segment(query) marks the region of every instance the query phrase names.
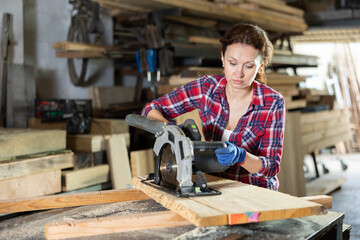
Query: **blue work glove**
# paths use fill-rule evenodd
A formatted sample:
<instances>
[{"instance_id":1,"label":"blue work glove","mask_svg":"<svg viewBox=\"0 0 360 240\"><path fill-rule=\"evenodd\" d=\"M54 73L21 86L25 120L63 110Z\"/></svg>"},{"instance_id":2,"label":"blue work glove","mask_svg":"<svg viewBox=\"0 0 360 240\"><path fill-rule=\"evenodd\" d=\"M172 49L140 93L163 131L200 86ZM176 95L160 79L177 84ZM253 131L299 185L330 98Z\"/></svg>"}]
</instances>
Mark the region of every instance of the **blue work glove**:
<instances>
[{"instance_id":1,"label":"blue work glove","mask_svg":"<svg viewBox=\"0 0 360 240\"><path fill-rule=\"evenodd\" d=\"M243 148L239 147L234 144L230 142L226 141L227 147L223 148L219 148L215 150L215 153L217 157L219 163L226 166L231 166L235 164L235 163L242 164L243 164L246 156L246 152Z\"/></svg>"}]
</instances>

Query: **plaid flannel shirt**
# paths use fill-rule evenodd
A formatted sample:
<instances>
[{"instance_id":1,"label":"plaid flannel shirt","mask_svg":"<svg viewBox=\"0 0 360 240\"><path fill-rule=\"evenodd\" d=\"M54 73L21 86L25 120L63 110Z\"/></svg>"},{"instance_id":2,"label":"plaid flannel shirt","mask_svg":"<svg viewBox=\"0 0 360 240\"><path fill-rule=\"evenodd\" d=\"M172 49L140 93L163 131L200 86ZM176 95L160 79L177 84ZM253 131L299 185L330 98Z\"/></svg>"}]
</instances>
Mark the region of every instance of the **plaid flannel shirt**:
<instances>
[{"instance_id":1,"label":"plaid flannel shirt","mask_svg":"<svg viewBox=\"0 0 360 240\"><path fill-rule=\"evenodd\" d=\"M279 93L267 86L256 81L253 81L253 96L252 101L247 111L240 119L237 125L230 136L229 141L251 153L260 157L262 164L262 168L258 173L252 174L238 164L233 165L223 173L217 174L223 177L275 190L278 190L279 182L276 176L280 169L280 164L283 144L285 121L285 106L284 99ZM225 86L227 82L226 78L222 75L206 75L180 87L172 92L156 99L149 103L143 108L142 115L146 116L150 110L155 109L159 110L168 119L173 118L198 108L200 117L202 121L202 128L204 136L207 141L220 141L229 117L229 106L225 99Z\"/></svg>"}]
</instances>

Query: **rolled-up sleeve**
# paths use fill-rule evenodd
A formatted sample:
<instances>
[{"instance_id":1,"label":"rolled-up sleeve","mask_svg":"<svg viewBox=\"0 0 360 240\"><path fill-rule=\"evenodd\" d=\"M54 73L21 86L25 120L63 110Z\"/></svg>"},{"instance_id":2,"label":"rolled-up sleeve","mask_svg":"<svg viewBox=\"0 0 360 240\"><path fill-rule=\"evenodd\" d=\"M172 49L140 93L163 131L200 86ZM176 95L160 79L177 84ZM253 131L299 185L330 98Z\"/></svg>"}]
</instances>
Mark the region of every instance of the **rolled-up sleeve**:
<instances>
[{"instance_id":1,"label":"rolled-up sleeve","mask_svg":"<svg viewBox=\"0 0 360 240\"><path fill-rule=\"evenodd\" d=\"M265 132L259 148L259 156L262 162L262 167L260 171L253 176L267 178L271 178L277 175L280 170L280 166L281 158L283 150L283 143L285 127L285 114L286 114L284 101L283 97L276 102L276 106L270 114L265 128Z\"/></svg>"}]
</instances>

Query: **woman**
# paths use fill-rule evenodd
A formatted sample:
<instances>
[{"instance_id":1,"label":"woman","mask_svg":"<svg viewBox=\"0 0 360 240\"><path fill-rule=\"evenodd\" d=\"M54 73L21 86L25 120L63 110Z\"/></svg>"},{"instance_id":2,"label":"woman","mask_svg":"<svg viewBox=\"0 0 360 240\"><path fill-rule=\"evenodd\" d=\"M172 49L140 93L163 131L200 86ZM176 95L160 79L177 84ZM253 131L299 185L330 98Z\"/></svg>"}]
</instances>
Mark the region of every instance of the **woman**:
<instances>
[{"instance_id":1,"label":"woman","mask_svg":"<svg viewBox=\"0 0 360 240\"><path fill-rule=\"evenodd\" d=\"M146 105L143 110L142 114L156 120L168 122L167 118L173 118L195 109L199 110L204 136L207 141L226 141L229 146L215 150L220 164L232 166L219 176L275 190L278 190L279 183L276 175L280 169L285 123L285 105L283 97L277 92L264 84L264 77L265 68L271 60L273 47L264 30L252 24L237 24L228 31L221 39L221 60L223 64L224 75L206 75L182 86L174 91L159 98Z\"/></svg>"}]
</instances>

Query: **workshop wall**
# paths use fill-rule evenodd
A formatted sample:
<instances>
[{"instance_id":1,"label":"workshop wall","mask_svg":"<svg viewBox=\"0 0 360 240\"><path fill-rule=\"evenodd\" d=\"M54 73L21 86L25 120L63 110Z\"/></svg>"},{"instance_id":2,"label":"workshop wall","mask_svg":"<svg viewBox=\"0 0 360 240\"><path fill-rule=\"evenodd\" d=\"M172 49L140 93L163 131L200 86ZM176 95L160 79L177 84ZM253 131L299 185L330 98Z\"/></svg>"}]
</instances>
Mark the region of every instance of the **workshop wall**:
<instances>
[{"instance_id":1,"label":"workshop wall","mask_svg":"<svg viewBox=\"0 0 360 240\"><path fill-rule=\"evenodd\" d=\"M75 87L70 80L67 67L67 62L65 58L56 58L52 45L54 41L66 41L68 29L70 24L72 6L69 1L47 0L28 0L23 2L25 44L24 48L25 58L25 64L32 66L36 69L36 79L37 97L41 99L50 98L88 98L88 89L85 87ZM87 77L91 77L94 86L113 86L114 82L114 69L112 60L100 59L89 59ZM113 27L112 20L106 9L103 9L100 17L105 29L104 38L104 44L111 45L113 41L112 36ZM16 2L23 1L19 0L17 1L9 1L9 5Z\"/></svg>"}]
</instances>

